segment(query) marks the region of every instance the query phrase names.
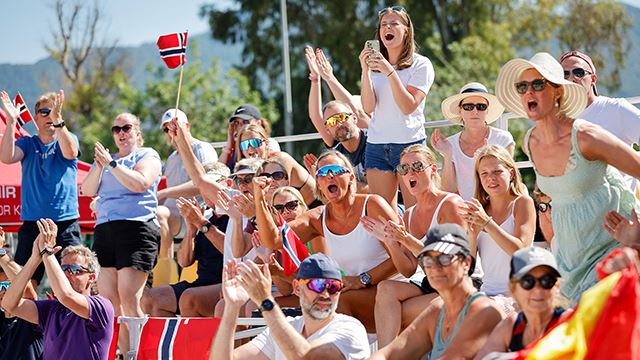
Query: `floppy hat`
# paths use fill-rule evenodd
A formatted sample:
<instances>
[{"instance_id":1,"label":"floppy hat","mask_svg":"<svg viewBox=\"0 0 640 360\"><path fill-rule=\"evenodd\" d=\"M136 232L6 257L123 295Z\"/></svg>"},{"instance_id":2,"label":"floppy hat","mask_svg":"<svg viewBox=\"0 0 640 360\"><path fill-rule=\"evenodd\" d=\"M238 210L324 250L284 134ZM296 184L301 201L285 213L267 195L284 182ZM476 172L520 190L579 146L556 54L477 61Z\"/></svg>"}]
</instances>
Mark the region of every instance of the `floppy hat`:
<instances>
[{"instance_id":1,"label":"floppy hat","mask_svg":"<svg viewBox=\"0 0 640 360\"><path fill-rule=\"evenodd\" d=\"M316 253L305 258L300 264L297 275L297 279L312 279L319 278L334 279L342 281L342 275L339 266L335 260L321 253Z\"/></svg>"},{"instance_id":2,"label":"floppy hat","mask_svg":"<svg viewBox=\"0 0 640 360\"><path fill-rule=\"evenodd\" d=\"M488 124L497 120L504 111L504 107L496 96L488 93L487 89L483 84L476 82L471 82L466 84L461 88L459 93L448 97L441 103L441 110L444 117L450 121L457 124L462 124L462 119L460 115L460 109L459 105L461 101L468 97L479 96L485 98L489 104L486 113L485 122Z\"/></svg>"},{"instance_id":3,"label":"floppy hat","mask_svg":"<svg viewBox=\"0 0 640 360\"><path fill-rule=\"evenodd\" d=\"M177 110L173 108L165 111L161 118L161 127L165 124L169 122L174 118L177 117L179 122L184 124L188 123L188 120L186 114L180 110Z\"/></svg>"},{"instance_id":4,"label":"floppy hat","mask_svg":"<svg viewBox=\"0 0 640 360\"><path fill-rule=\"evenodd\" d=\"M589 67L592 74L597 76L597 72L594 64L591 58L587 55L579 51L569 51L565 53L560 57L559 62L562 63L566 59L572 57L576 57L581 59L586 62ZM598 96L598 91L595 83L592 83L592 87L594 95Z\"/></svg>"},{"instance_id":5,"label":"floppy hat","mask_svg":"<svg viewBox=\"0 0 640 360\"><path fill-rule=\"evenodd\" d=\"M528 247L519 250L513 253L510 263L510 278L514 278L518 279L527 274L531 270L539 266L548 266L555 272L557 276L561 276L557 268L557 264L552 253L539 247Z\"/></svg>"},{"instance_id":6,"label":"floppy hat","mask_svg":"<svg viewBox=\"0 0 640 360\"><path fill-rule=\"evenodd\" d=\"M509 110L523 117L527 117L527 114L520 100L520 96L516 91L514 84L518 81L523 71L532 68L536 69L545 79L555 84L563 86L564 93L561 99L560 111L572 118L576 118L586 108L587 102L587 97L586 90L581 86L565 79L563 69L559 62L553 58L550 54L543 52L535 54L529 61L521 58L511 60L504 65L501 69L496 82L496 94L501 103Z\"/></svg>"}]
</instances>

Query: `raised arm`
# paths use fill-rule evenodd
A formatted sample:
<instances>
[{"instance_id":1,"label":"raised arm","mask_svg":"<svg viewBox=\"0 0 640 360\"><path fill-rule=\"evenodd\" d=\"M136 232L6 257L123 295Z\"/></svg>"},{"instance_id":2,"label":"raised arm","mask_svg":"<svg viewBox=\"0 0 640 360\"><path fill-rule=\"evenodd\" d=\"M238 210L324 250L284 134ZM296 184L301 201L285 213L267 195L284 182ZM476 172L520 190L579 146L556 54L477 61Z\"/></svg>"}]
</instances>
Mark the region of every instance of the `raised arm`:
<instances>
[{"instance_id":1,"label":"raised arm","mask_svg":"<svg viewBox=\"0 0 640 360\"><path fill-rule=\"evenodd\" d=\"M8 254L3 255L5 256L0 256L0 266L10 281L14 281L17 275L22 269L15 261L11 260ZM32 300L37 300L37 294L31 282L28 282L23 296L24 298ZM5 244L5 234L3 229L0 225L0 248L3 248Z\"/></svg>"},{"instance_id":2,"label":"raised arm","mask_svg":"<svg viewBox=\"0 0 640 360\"><path fill-rule=\"evenodd\" d=\"M375 54L375 51L365 45L363 49L359 55L359 60L361 67L362 71L361 78L361 99L363 108L365 112L369 113L373 113L375 109L376 105L376 98L371 79L371 75L369 65L369 58Z\"/></svg>"},{"instance_id":3,"label":"raised arm","mask_svg":"<svg viewBox=\"0 0 640 360\"><path fill-rule=\"evenodd\" d=\"M431 137L431 144L433 148L441 154L443 158L442 165L442 170L441 189L448 192L457 192L457 182L455 168L452 158L452 146L444 135L437 129L435 129Z\"/></svg>"},{"instance_id":4,"label":"raised arm","mask_svg":"<svg viewBox=\"0 0 640 360\"><path fill-rule=\"evenodd\" d=\"M15 128L19 112L17 108L12 103L6 91L0 91L0 101L7 117L7 121L4 134L0 143L0 161L7 164L18 162L24 157L24 154L20 148L15 146Z\"/></svg>"},{"instance_id":5,"label":"raised arm","mask_svg":"<svg viewBox=\"0 0 640 360\"><path fill-rule=\"evenodd\" d=\"M583 155L588 160L600 160L635 178L640 178L640 153L636 151L614 135L597 125L589 123L586 123L579 128L577 136L578 144Z\"/></svg>"},{"instance_id":6,"label":"raised arm","mask_svg":"<svg viewBox=\"0 0 640 360\"><path fill-rule=\"evenodd\" d=\"M78 157L78 144L76 139L67 128L66 125L62 127L54 127L55 132L63 155L66 159L71 160ZM62 123L63 121L61 112L64 101L64 90L59 90L53 100L53 109L51 113L51 119L54 125Z\"/></svg>"},{"instance_id":7,"label":"raised arm","mask_svg":"<svg viewBox=\"0 0 640 360\"><path fill-rule=\"evenodd\" d=\"M310 87L308 101L308 113L312 123L320 135L323 141L327 147L333 147L335 144L335 140L327 130L324 123L322 111L322 102L321 85L319 72L315 53L311 47L307 46L305 49L305 55L309 68L309 73Z\"/></svg>"}]
</instances>

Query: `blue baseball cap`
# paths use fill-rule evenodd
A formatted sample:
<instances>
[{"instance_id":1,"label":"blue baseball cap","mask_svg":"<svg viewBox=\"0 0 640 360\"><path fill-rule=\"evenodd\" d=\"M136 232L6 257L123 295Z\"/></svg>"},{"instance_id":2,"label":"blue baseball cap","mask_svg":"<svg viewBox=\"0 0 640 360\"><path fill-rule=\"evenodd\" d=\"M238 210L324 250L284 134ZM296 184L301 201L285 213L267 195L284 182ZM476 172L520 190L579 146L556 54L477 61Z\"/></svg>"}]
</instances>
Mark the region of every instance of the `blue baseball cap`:
<instances>
[{"instance_id":1,"label":"blue baseball cap","mask_svg":"<svg viewBox=\"0 0 640 360\"><path fill-rule=\"evenodd\" d=\"M334 279L342 281L342 275L339 266L336 261L322 253L316 253L305 258L301 263L298 270L297 277L299 279L310 279L319 278Z\"/></svg>"}]
</instances>

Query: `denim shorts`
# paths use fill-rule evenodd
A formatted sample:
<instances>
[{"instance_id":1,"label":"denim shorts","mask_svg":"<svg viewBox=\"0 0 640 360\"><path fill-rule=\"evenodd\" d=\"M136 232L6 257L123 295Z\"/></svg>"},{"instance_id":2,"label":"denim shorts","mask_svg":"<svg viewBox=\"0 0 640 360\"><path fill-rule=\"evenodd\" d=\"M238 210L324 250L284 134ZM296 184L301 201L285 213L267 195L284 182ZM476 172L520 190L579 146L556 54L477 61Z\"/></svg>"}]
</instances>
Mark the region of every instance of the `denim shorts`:
<instances>
[{"instance_id":1,"label":"denim shorts","mask_svg":"<svg viewBox=\"0 0 640 360\"><path fill-rule=\"evenodd\" d=\"M400 155L405 148L415 144L425 144L425 138L414 142L403 144L387 143L389 144L377 144L367 143L365 153L365 169L374 169L383 171L394 172L399 163L400 159Z\"/></svg>"}]
</instances>

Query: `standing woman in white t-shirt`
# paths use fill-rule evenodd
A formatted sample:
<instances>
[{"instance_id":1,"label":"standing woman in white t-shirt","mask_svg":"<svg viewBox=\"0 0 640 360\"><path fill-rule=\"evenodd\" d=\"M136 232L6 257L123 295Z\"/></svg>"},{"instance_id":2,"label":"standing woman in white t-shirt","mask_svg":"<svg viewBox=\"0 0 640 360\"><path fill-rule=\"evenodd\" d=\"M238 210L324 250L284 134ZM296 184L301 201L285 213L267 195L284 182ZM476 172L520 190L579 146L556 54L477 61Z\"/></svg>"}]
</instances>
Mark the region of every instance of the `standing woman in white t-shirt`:
<instances>
[{"instance_id":1,"label":"standing woman in white t-shirt","mask_svg":"<svg viewBox=\"0 0 640 360\"><path fill-rule=\"evenodd\" d=\"M365 112L373 114L368 130L368 136L365 157L365 165L370 192L380 195L394 207L397 203L397 189L400 182L405 207L413 206L415 199L408 191L395 172L402 151L412 144L423 143L426 136L424 126L424 108L426 96L434 80L434 69L429 59L415 53L414 29L409 16L405 9L399 6L381 9L375 37L379 42L380 52L365 46L359 57L362 70L362 81L361 100Z\"/></svg>"},{"instance_id":2,"label":"standing woman in white t-shirt","mask_svg":"<svg viewBox=\"0 0 640 360\"><path fill-rule=\"evenodd\" d=\"M463 126L463 130L447 138L436 129L431 137L432 146L443 156L442 179L442 189L451 192L458 192L464 200L470 200L474 195L475 185L474 180L475 152L481 147L488 144L495 144L504 147L513 157L515 141L508 131L492 127L488 125L498 119L504 111L504 107L500 102L497 97L489 93L483 84L475 82L469 82L461 88L460 93L448 97L441 103L442 115L451 122Z\"/></svg>"}]
</instances>

